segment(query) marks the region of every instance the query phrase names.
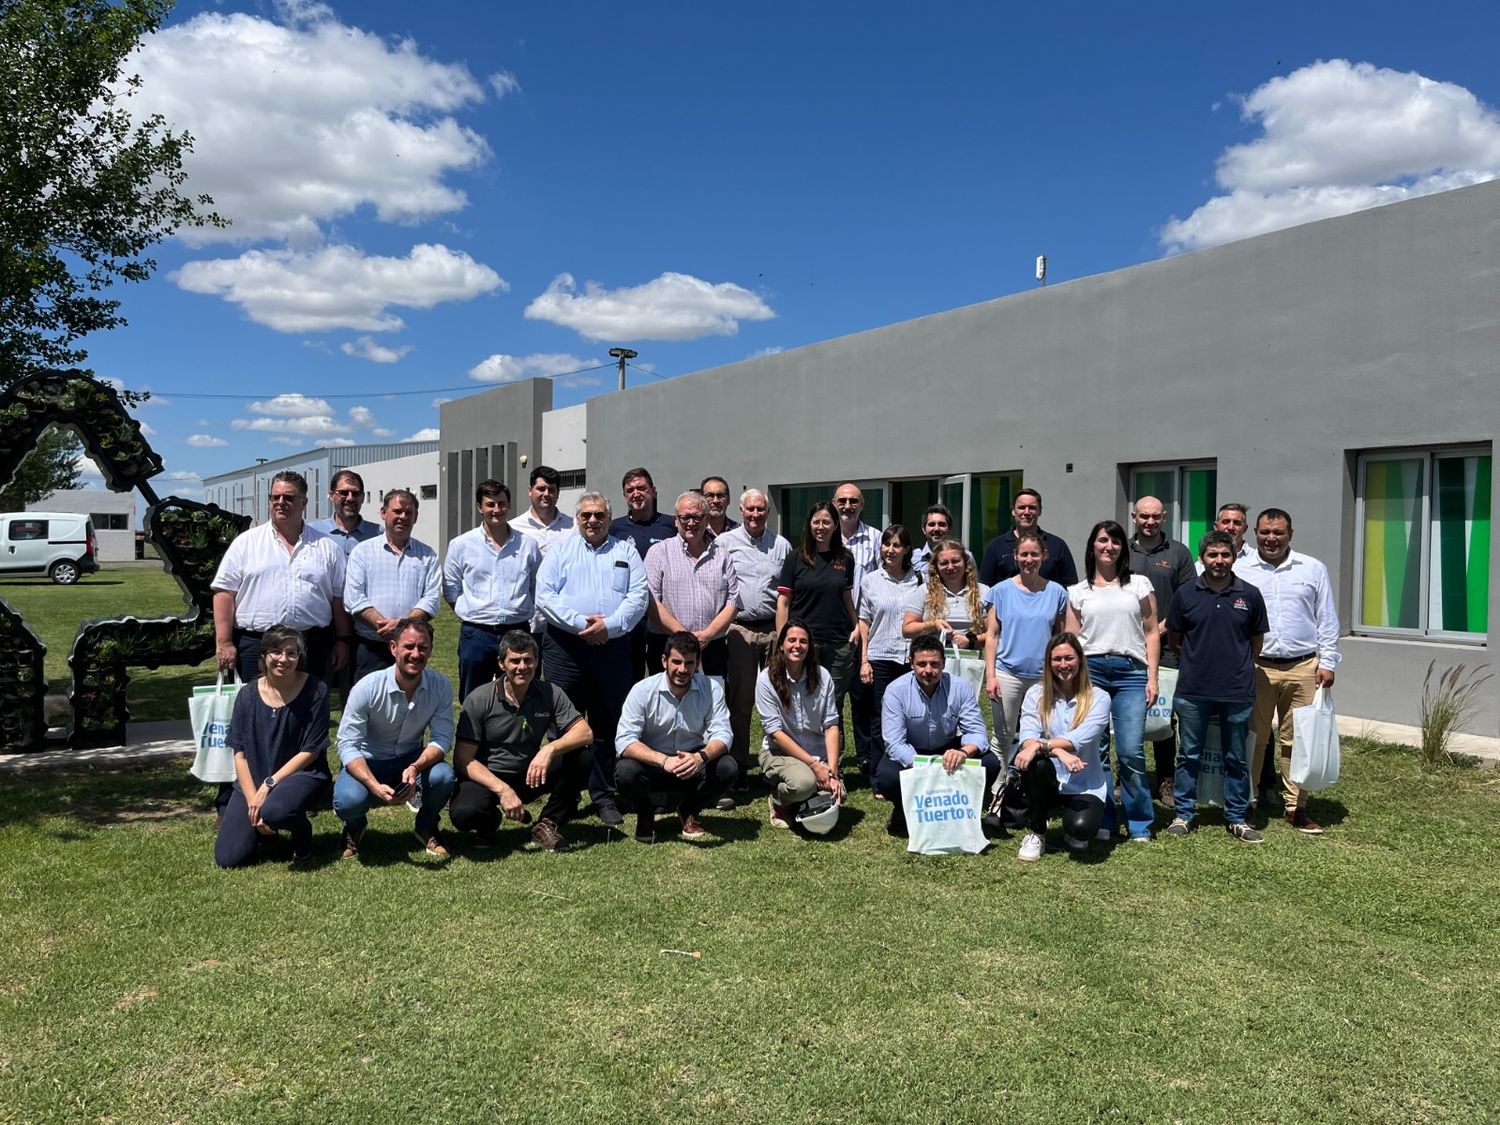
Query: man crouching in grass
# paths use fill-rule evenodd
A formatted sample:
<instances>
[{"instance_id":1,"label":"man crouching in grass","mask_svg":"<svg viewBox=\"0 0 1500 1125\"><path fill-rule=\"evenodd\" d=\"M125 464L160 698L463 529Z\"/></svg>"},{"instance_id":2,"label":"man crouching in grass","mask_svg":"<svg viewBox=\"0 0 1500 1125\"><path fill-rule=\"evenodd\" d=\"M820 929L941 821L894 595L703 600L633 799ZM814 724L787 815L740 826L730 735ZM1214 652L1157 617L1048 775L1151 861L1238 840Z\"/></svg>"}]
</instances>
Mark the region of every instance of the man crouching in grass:
<instances>
[{"instance_id":1,"label":"man crouching in grass","mask_svg":"<svg viewBox=\"0 0 1500 1125\"><path fill-rule=\"evenodd\" d=\"M416 840L430 856L445 858L449 855L437 832L440 815L452 792L456 777L445 759L454 735L452 688L447 676L427 668L433 641L433 628L425 618L407 617L399 621L391 647L395 665L364 677L351 689L338 730L338 751L344 768L334 785L334 810L344 825L341 852L343 858L356 857L366 829L368 808L374 804L403 804L420 788L420 806L416 816Z\"/></svg>"},{"instance_id":2,"label":"man crouching in grass","mask_svg":"<svg viewBox=\"0 0 1500 1125\"><path fill-rule=\"evenodd\" d=\"M560 688L537 680L538 646L528 632L512 631L500 637L498 678L475 689L462 703L455 748L455 768L459 780L449 814L456 830L476 832L482 845L493 845L501 817L520 823L527 819L525 805L545 794L547 798L538 821L530 828L531 841L544 850L560 852L569 848L560 830L574 812L579 792L586 785L592 762L593 731Z\"/></svg>"},{"instance_id":3,"label":"man crouching in grass","mask_svg":"<svg viewBox=\"0 0 1500 1125\"><path fill-rule=\"evenodd\" d=\"M673 810L681 814L680 836L695 841L707 836L698 814L724 793L738 776L738 767L728 751L733 735L721 684L699 672L700 640L690 631L677 631L668 636L662 660L663 671L636 683L626 698L617 729L616 748L619 755L615 778L620 798L635 809L637 816L635 837L638 842L655 843L655 812Z\"/></svg>"}]
</instances>

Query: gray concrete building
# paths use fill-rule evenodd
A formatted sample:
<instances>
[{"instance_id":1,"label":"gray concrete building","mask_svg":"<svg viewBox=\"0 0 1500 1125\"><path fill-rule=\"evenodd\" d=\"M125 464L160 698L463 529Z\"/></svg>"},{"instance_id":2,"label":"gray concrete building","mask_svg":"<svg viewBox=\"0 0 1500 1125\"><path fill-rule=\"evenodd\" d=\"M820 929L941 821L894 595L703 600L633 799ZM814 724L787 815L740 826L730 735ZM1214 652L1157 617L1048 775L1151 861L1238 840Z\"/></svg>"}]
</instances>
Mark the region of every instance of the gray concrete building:
<instances>
[{"instance_id":1,"label":"gray concrete building","mask_svg":"<svg viewBox=\"0 0 1500 1125\"><path fill-rule=\"evenodd\" d=\"M925 504L941 496L957 512L960 533L976 551L1008 524L1009 499L1024 483L1044 495L1043 525L1080 551L1087 529L1100 517L1126 521L1132 496L1150 491L1168 503L1172 534L1193 544L1221 501L1290 510L1297 549L1323 559L1335 580L1344 639L1335 700L1342 713L1398 724L1416 724L1425 670L1487 663L1494 640L1500 565L1491 516L1493 446L1500 423L1500 182L1409 201L1041 289L588 400L586 474L618 503L620 473L636 463L649 465L664 497L713 474L768 490L788 537L797 538L808 503L849 478L865 486L870 523L915 522ZM444 472L467 481L497 465L513 487L520 457L539 446L551 387L533 380L443 406ZM1494 681L1465 729L1493 737L1500 728L1500 681ZM448 491L447 515L471 488Z\"/></svg>"}]
</instances>

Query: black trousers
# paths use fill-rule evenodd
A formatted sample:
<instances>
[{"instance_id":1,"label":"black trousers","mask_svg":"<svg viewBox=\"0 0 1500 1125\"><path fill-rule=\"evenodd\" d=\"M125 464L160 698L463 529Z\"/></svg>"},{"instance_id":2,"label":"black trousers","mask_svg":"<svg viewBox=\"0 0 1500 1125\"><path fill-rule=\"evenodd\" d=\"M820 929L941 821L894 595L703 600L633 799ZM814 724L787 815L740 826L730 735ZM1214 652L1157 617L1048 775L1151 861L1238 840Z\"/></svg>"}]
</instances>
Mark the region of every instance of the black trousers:
<instances>
[{"instance_id":1,"label":"black trousers","mask_svg":"<svg viewBox=\"0 0 1500 1125\"><path fill-rule=\"evenodd\" d=\"M334 639L334 629L332 625L302 630L306 651L306 658L300 669L318 679L328 683ZM247 683L260 675L259 658L261 646L261 634L235 628L232 635L237 651L236 669L241 679Z\"/></svg>"},{"instance_id":2,"label":"black trousers","mask_svg":"<svg viewBox=\"0 0 1500 1125\"><path fill-rule=\"evenodd\" d=\"M372 641L357 635L352 642L353 648L352 658L353 670L351 686L369 674L392 666L395 662L391 652L389 643L382 641Z\"/></svg>"},{"instance_id":3,"label":"black trousers","mask_svg":"<svg viewBox=\"0 0 1500 1125\"><path fill-rule=\"evenodd\" d=\"M1014 810L1015 818L1039 836L1045 834L1050 813L1060 807L1065 835L1080 840L1091 840L1099 828L1104 812L1104 803L1097 797L1086 794L1061 794L1053 761L1038 754L1019 776L1019 799Z\"/></svg>"},{"instance_id":4,"label":"black trousers","mask_svg":"<svg viewBox=\"0 0 1500 1125\"><path fill-rule=\"evenodd\" d=\"M874 779L885 759L885 748L880 719L884 696L891 683L911 669L907 663L893 661L878 660L872 661L873 683L867 686L860 684L869 694L868 706L872 716L871 741L867 759L864 751L858 750L860 713L858 698L855 694L855 686L858 682L857 673L851 680L851 706L854 716L856 744L860 765L873 789Z\"/></svg>"},{"instance_id":5,"label":"black trousers","mask_svg":"<svg viewBox=\"0 0 1500 1125\"><path fill-rule=\"evenodd\" d=\"M295 853L306 853L312 838L312 826L307 813L325 798L331 787L331 779L302 771L289 775L268 793L260 812L262 821L273 829L290 831ZM215 862L222 868L243 867L253 862L262 836L249 822L247 798L236 785L232 785L221 826L215 839Z\"/></svg>"},{"instance_id":6,"label":"black trousers","mask_svg":"<svg viewBox=\"0 0 1500 1125\"><path fill-rule=\"evenodd\" d=\"M616 767L616 779L621 801L636 813L677 810L684 816L698 814L706 805L714 802L727 791L739 775L739 767L730 754L723 754L712 761L695 777L683 779L667 773L662 767L632 759L621 760Z\"/></svg>"},{"instance_id":7,"label":"black trousers","mask_svg":"<svg viewBox=\"0 0 1500 1125\"><path fill-rule=\"evenodd\" d=\"M727 676L727 638L721 637L702 648L700 656L700 670L706 675L723 677ZM666 642L668 634L648 632L646 636L645 661L648 675L654 674L663 670L662 660L665 654Z\"/></svg>"},{"instance_id":8,"label":"black trousers","mask_svg":"<svg viewBox=\"0 0 1500 1125\"><path fill-rule=\"evenodd\" d=\"M630 635L614 638L601 645L591 645L568 632L550 624L542 638L542 652L547 671L546 680L562 690L576 709L586 717L594 734L592 761L588 784L591 797L596 802L608 805L615 801L615 737L623 702L635 680L632 672Z\"/></svg>"},{"instance_id":9,"label":"black trousers","mask_svg":"<svg viewBox=\"0 0 1500 1125\"><path fill-rule=\"evenodd\" d=\"M554 761L544 784L536 788L526 784L524 769L512 771L491 768L491 772L514 790L525 805L543 796L547 798L541 810L541 817L560 825L567 823L576 809L578 794L587 782L592 758L591 750L586 748L562 756ZM450 804L449 817L455 829L491 835L497 831L503 818L499 805L499 798L490 789L467 778L460 777Z\"/></svg>"}]
</instances>

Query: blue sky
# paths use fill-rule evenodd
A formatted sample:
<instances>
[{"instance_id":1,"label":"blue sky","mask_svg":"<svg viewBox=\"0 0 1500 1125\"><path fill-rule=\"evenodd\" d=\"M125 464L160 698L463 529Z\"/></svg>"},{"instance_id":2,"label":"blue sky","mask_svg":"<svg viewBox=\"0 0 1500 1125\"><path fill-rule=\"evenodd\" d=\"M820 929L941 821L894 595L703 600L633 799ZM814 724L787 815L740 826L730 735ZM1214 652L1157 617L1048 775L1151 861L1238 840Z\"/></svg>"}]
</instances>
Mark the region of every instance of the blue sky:
<instances>
[{"instance_id":1,"label":"blue sky","mask_svg":"<svg viewBox=\"0 0 1500 1125\"><path fill-rule=\"evenodd\" d=\"M616 343L641 352L633 382L670 377L1031 288L1036 254L1048 254L1052 284L1389 200L1500 176L1500 4L1280 4L847 4L480 4L298 3L183 3L135 61L146 82L136 102L195 133L192 188L211 192L233 227L163 244L152 281L118 289L130 326L86 341L95 371L158 397L139 411L172 475L158 490L194 496L197 477L326 442L400 440L437 426L436 401L532 374L560 375L607 360ZM614 389L612 369L557 379L559 406Z\"/></svg>"}]
</instances>

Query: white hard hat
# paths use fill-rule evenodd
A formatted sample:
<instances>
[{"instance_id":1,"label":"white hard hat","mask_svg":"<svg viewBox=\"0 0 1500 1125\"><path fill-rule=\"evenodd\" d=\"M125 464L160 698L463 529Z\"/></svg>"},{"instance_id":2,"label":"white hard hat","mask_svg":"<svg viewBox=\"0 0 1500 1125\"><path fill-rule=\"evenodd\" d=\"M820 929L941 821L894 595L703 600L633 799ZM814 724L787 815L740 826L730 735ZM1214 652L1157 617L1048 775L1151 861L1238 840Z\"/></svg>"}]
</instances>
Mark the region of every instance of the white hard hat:
<instances>
[{"instance_id":1,"label":"white hard hat","mask_svg":"<svg viewBox=\"0 0 1500 1125\"><path fill-rule=\"evenodd\" d=\"M838 821L840 806L829 793L819 792L803 804L796 817L797 823L804 829L813 834L824 835L828 834Z\"/></svg>"}]
</instances>

